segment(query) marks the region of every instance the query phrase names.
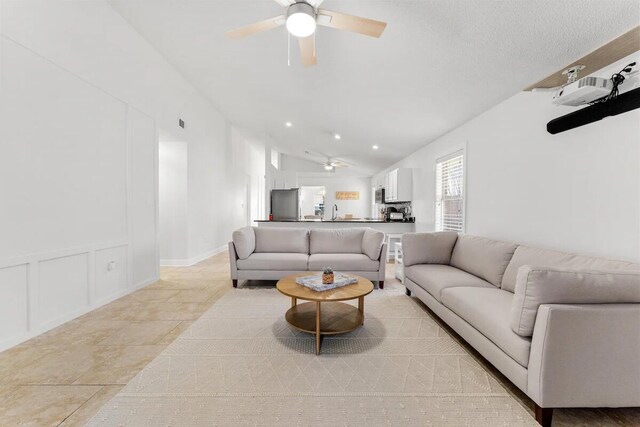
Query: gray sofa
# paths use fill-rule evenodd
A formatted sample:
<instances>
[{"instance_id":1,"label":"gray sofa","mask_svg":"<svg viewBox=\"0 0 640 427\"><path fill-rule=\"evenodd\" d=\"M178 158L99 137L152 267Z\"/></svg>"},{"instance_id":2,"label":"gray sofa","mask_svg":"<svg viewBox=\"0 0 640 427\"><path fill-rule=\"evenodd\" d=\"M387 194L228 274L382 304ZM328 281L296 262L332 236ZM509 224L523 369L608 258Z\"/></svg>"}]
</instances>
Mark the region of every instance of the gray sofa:
<instances>
[{"instance_id":1,"label":"gray sofa","mask_svg":"<svg viewBox=\"0 0 640 427\"><path fill-rule=\"evenodd\" d=\"M388 247L384 243L384 233L367 228L329 229L310 230L302 228L273 228L245 227L234 232L229 247L231 274L234 288L238 286L238 280L277 280L288 275L308 271L317 271L325 267L331 267L337 271L356 274L378 283L380 288L384 287L386 251Z\"/></svg>"},{"instance_id":2,"label":"gray sofa","mask_svg":"<svg viewBox=\"0 0 640 427\"><path fill-rule=\"evenodd\" d=\"M406 234L402 237L407 295L413 294L421 300L437 315L536 403L536 420L543 425L550 425L553 408L580 407L627 407L640 406L640 265L529 247L480 237L445 232L437 233Z\"/></svg>"}]
</instances>

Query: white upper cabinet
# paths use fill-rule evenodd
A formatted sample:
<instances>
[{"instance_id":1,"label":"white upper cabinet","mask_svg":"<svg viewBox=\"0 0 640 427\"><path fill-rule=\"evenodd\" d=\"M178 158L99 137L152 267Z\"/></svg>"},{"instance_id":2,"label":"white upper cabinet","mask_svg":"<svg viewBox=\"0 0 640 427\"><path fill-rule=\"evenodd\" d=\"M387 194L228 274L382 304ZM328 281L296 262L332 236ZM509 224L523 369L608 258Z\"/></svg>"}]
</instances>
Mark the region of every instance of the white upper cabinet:
<instances>
[{"instance_id":1,"label":"white upper cabinet","mask_svg":"<svg viewBox=\"0 0 640 427\"><path fill-rule=\"evenodd\" d=\"M386 174L385 195L385 202L400 202L411 201L413 193L412 178L412 170L409 168L399 168L393 170Z\"/></svg>"}]
</instances>

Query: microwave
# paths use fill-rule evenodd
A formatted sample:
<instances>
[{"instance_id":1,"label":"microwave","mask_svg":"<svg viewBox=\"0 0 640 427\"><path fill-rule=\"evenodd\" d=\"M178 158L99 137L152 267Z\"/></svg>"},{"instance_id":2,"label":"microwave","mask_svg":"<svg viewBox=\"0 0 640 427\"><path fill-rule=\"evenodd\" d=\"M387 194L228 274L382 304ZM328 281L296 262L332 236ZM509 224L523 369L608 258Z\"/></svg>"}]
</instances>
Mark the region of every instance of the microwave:
<instances>
[{"instance_id":1,"label":"microwave","mask_svg":"<svg viewBox=\"0 0 640 427\"><path fill-rule=\"evenodd\" d=\"M375 203L385 203L385 189L383 188L379 188L375 190Z\"/></svg>"}]
</instances>

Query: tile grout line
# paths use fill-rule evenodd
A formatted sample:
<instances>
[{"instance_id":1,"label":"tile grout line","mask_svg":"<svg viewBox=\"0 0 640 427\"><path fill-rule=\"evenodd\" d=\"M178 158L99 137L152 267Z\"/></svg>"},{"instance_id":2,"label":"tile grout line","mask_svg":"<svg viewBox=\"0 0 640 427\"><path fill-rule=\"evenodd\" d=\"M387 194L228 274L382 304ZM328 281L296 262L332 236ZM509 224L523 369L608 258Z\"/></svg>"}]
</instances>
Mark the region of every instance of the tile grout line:
<instances>
[{"instance_id":1,"label":"tile grout line","mask_svg":"<svg viewBox=\"0 0 640 427\"><path fill-rule=\"evenodd\" d=\"M100 387L86 400L68 415L58 424L57 423L57 427L61 426L64 422L68 419L81 408L95 396L99 391L103 389L103 387Z\"/></svg>"}]
</instances>

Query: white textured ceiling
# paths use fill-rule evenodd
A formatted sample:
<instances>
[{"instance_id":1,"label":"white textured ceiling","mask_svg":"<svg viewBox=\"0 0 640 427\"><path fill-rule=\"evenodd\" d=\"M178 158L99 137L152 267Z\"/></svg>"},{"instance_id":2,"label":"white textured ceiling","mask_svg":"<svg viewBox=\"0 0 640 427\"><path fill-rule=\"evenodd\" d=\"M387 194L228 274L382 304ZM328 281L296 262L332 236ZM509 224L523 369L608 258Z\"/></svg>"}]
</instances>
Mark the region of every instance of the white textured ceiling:
<instances>
[{"instance_id":1,"label":"white textured ceiling","mask_svg":"<svg viewBox=\"0 0 640 427\"><path fill-rule=\"evenodd\" d=\"M394 1L326 0L321 7L389 22L381 39L320 27L317 33L318 66L304 69L299 62L296 40L292 39L292 65L287 67L287 36L284 27L239 40L226 40L224 31L282 13L283 9L271 0L118 0L109 2L126 19L219 109L232 122L272 136L284 151L303 157L307 149L348 160L360 173L371 173L384 168L554 71L638 25L640 9L638 0L524 1L400 0ZM334 141L332 132L340 132L342 140ZM287 120L295 125L290 129L283 126ZM370 148L374 143L381 147L376 152Z\"/></svg>"}]
</instances>

